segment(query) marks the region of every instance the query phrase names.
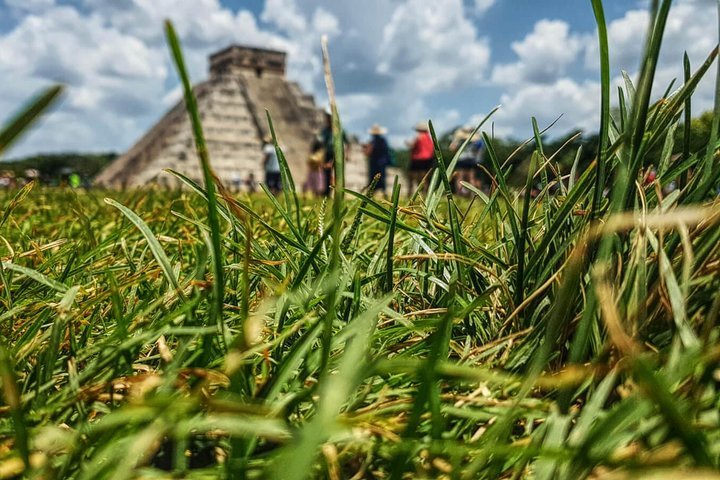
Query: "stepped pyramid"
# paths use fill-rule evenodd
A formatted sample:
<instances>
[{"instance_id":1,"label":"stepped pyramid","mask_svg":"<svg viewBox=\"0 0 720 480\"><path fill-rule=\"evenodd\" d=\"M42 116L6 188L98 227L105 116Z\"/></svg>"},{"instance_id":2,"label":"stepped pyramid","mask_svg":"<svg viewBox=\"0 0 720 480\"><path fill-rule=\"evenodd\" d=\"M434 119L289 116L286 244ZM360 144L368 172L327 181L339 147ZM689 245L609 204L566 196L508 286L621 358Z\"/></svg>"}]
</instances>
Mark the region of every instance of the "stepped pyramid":
<instances>
[{"instance_id":1,"label":"stepped pyramid","mask_svg":"<svg viewBox=\"0 0 720 480\"><path fill-rule=\"evenodd\" d=\"M265 110L270 112L275 130L291 169L297 189L301 188L307 173L306 163L312 141L321 126L323 111L316 106L312 96L304 93L297 83L288 81L285 76L286 56L284 52L241 46L231 46L209 56L210 74L208 80L194 87L211 163L218 177L227 185L232 185L233 180L246 179L251 172L259 183L264 180L262 140L269 132ZM195 150L191 126L182 99L131 148L100 173L95 182L101 186L115 188L136 187L152 184L175 187L180 182L162 170L169 168L180 172L197 182L201 182L202 174ZM346 169L346 183L349 188L360 189L366 184L366 163L358 144L353 144Z\"/></svg>"}]
</instances>

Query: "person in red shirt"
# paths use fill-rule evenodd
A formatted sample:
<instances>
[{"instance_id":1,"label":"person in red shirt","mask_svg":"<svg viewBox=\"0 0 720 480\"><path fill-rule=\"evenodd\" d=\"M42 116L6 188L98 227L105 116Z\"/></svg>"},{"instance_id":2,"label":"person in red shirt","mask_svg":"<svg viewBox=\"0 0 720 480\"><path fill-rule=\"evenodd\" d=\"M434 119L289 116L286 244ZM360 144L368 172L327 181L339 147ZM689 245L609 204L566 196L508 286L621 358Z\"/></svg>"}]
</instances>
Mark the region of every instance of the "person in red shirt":
<instances>
[{"instance_id":1,"label":"person in red shirt","mask_svg":"<svg viewBox=\"0 0 720 480\"><path fill-rule=\"evenodd\" d=\"M434 157L435 159L434 145L426 122L421 122L414 127L417 134L414 140L409 144L410 150L409 183L410 181L410 194L414 194L414 189L421 183L423 179L434 166Z\"/></svg>"}]
</instances>

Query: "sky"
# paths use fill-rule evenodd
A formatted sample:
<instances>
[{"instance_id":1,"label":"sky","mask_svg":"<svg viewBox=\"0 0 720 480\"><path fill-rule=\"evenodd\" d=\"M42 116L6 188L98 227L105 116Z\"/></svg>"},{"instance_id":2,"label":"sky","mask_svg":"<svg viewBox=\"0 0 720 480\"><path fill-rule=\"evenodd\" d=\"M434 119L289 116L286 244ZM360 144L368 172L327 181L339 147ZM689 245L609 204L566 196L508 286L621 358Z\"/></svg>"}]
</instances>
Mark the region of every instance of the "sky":
<instances>
[{"instance_id":1,"label":"sky","mask_svg":"<svg viewBox=\"0 0 720 480\"><path fill-rule=\"evenodd\" d=\"M500 106L488 126L497 136L530 137L532 115L543 127L562 115L550 134L560 136L577 127L591 133L597 128L599 113L599 63L595 18L588 0L0 0L0 123L43 87L59 82L68 86L61 103L7 154L9 158L38 153L69 151L125 151L181 97L178 82L163 35L163 19L171 18L180 36L193 82L207 79L207 55L235 43L288 51L288 78L296 81L322 105L327 103L319 39L327 34L341 117L347 130L362 137L374 122L386 126L395 145L412 135L412 126L430 117L439 131L476 123L495 107ZM657 75L657 91L661 93L674 78L682 78L682 54L687 51L694 66L700 65L718 41L717 0L674 0ZM622 70L635 77L648 21L647 0L605 0L614 82L620 84ZM712 108L715 88L714 72L700 85L693 106L695 113Z\"/></svg>"}]
</instances>

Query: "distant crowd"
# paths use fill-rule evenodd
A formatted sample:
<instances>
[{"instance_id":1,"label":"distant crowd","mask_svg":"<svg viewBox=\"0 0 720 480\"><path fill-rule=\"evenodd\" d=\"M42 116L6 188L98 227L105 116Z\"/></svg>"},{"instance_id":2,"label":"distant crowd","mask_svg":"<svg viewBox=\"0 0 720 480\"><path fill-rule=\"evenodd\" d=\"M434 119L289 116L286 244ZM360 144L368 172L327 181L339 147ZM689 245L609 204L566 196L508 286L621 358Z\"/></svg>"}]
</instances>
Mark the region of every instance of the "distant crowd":
<instances>
[{"instance_id":1,"label":"distant crowd","mask_svg":"<svg viewBox=\"0 0 720 480\"><path fill-rule=\"evenodd\" d=\"M0 170L0 188L20 188L32 181L49 186L61 187L66 186L72 188L90 188L91 184L90 180L87 176L83 176L76 172L69 170L61 172L58 176L43 176L37 169L27 169L19 175L11 170Z\"/></svg>"},{"instance_id":2,"label":"distant crowd","mask_svg":"<svg viewBox=\"0 0 720 480\"><path fill-rule=\"evenodd\" d=\"M428 175L436 166L435 146L430 134L427 122L421 122L412 127L416 135L405 141L408 151L407 161L400 165L395 152L389 143L387 129L378 124L372 125L367 132L368 137L361 144L363 154L367 163L367 185L372 187L373 192L387 193L387 168L403 168L407 173L406 183L411 195L419 187L427 188L429 181ZM453 133L449 148L454 155L462 148L450 180L454 194L469 196L473 189L486 189L489 184L489 178L483 165L485 149L482 139L469 128L459 128ZM334 168L336 150L332 126L332 118L329 112L325 112L322 126L309 141L306 174L301 185L304 193L316 196L329 196L335 183ZM8 170L0 171L0 188L17 188L33 181L48 185L75 188L91 188L91 178L81 174L68 167L63 167L51 175L43 175L34 167L18 173ZM272 138L264 137L262 146L264 181L266 187L274 195L283 189L280 160ZM236 172L230 179L230 187L236 191L257 192L260 183L251 171L244 179ZM343 131L338 143L344 148L345 158L349 159L350 141Z\"/></svg>"},{"instance_id":3,"label":"distant crowd","mask_svg":"<svg viewBox=\"0 0 720 480\"><path fill-rule=\"evenodd\" d=\"M471 195L471 188L482 189L487 186L487 174L483 167L485 147L478 134L473 135L473 129L459 128L454 132L450 148L453 154L465 145L459 155L451 181L453 192L460 195ZM307 162L307 174L302 186L303 192L320 196L328 196L334 184L335 140L332 128L332 118L329 112L325 112L323 126L312 141ZM387 139L387 129L376 123L368 131L369 139L361 145L368 164L367 186L373 185L373 191L384 193L387 187L387 167L398 167L395 153ZM429 131L427 122L421 122L414 126L415 137L405 142L409 151L408 179L410 194L421 185L427 185L427 176L436 166L435 147ZM265 182L270 192L277 193L282 189L280 163L272 139L268 137L264 139L263 151L264 159ZM342 132L340 142L348 159L349 143L346 133ZM250 191L254 191L254 185L246 185Z\"/></svg>"}]
</instances>

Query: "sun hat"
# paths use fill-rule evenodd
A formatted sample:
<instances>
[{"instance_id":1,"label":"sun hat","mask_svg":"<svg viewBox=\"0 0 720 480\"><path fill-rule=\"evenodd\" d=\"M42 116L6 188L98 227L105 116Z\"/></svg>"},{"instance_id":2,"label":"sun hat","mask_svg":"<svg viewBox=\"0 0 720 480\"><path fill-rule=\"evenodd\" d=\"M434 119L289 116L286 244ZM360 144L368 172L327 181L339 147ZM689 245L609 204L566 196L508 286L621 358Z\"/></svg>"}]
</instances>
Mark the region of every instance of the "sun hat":
<instances>
[{"instance_id":1,"label":"sun hat","mask_svg":"<svg viewBox=\"0 0 720 480\"><path fill-rule=\"evenodd\" d=\"M414 130L420 132L425 132L429 131L429 129L427 123L428 122L419 122L419 123L415 125Z\"/></svg>"},{"instance_id":2,"label":"sun hat","mask_svg":"<svg viewBox=\"0 0 720 480\"><path fill-rule=\"evenodd\" d=\"M460 127L455 131L454 135L455 139L463 141L469 138L473 131L464 127Z\"/></svg>"},{"instance_id":3,"label":"sun hat","mask_svg":"<svg viewBox=\"0 0 720 480\"><path fill-rule=\"evenodd\" d=\"M368 133L371 135L384 135L388 132L385 128L380 125L376 123L377 124L373 124Z\"/></svg>"}]
</instances>

